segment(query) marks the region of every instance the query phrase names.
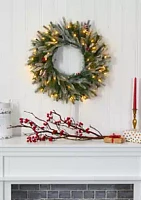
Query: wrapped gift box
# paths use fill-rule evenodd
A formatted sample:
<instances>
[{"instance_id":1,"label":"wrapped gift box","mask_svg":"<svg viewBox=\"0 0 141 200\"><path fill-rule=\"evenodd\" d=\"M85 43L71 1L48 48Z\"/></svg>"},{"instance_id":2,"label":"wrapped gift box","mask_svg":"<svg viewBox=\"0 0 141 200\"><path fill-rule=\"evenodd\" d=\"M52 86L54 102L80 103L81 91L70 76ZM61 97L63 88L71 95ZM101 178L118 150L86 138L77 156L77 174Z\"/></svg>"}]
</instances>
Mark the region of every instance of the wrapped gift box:
<instances>
[{"instance_id":1,"label":"wrapped gift box","mask_svg":"<svg viewBox=\"0 0 141 200\"><path fill-rule=\"evenodd\" d=\"M107 137L104 138L104 142L107 143L115 143L120 144L125 142L125 138L120 135L116 135L115 134L111 135Z\"/></svg>"},{"instance_id":2,"label":"wrapped gift box","mask_svg":"<svg viewBox=\"0 0 141 200\"><path fill-rule=\"evenodd\" d=\"M141 143L141 131L137 130L127 130L123 132L123 135L126 140L126 141L136 143Z\"/></svg>"}]
</instances>

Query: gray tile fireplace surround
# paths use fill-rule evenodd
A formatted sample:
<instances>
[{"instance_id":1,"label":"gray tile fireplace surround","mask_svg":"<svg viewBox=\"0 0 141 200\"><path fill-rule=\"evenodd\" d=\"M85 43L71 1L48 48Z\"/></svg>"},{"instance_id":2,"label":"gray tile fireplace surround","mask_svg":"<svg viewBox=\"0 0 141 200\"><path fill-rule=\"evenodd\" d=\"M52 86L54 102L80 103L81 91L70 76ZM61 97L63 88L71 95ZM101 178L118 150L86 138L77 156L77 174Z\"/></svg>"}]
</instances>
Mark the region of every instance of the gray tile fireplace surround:
<instances>
[{"instance_id":1,"label":"gray tile fireplace surround","mask_svg":"<svg viewBox=\"0 0 141 200\"><path fill-rule=\"evenodd\" d=\"M84 199L88 200L92 199L97 200L133 200L133 185L127 184L75 184L21 184L19 185L15 184L11 186L11 195L12 200L80 200Z\"/></svg>"}]
</instances>

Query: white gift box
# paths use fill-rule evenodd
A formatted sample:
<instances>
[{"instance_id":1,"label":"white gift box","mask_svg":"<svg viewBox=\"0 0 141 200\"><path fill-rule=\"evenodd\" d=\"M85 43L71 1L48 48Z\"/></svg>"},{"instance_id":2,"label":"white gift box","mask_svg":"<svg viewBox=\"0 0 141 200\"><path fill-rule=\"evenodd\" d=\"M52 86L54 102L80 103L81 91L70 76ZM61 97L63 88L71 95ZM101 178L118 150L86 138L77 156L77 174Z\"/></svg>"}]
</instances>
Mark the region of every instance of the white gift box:
<instances>
[{"instance_id":1,"label":"white gift box","mask_svg":"<svg viewBox=\"0 0 141 200\"><path fill-rule=\"evenodd\" d=\"M141 131L139 130L127 130L123 132L123 136L125 137L126 141L132 142L135 143L141 143Z\"/></svg>"},{"instance_id":2,"label":"white gift box","mask_svg":"<svg viewBox=\"0 0 141 200\"><path fill-rule=\"evenodd\" d=\"M11 138L12 136L12 129L8 129L8 128L11 124L11 105L10 103L6 103L0 102L0 139Z\"/></svg>"}]
</instances>

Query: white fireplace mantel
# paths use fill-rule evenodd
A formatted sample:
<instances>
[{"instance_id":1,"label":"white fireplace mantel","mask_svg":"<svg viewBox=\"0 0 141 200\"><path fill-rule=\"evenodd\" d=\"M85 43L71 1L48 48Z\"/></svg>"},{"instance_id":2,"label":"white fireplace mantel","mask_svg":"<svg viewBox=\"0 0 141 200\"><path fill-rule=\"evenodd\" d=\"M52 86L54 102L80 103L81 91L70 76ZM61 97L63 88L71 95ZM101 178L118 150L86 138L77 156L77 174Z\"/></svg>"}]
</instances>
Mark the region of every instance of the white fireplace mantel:
<instances>
[{"instance_id":1,"label":"white fireplace mantel","mask_svg":"<svg viewBox=\"0 0 141 200\"><path fill-rule=\"evenodd\" d=\"M141 145L139 144L128 143L122 144L106 144L100 140L79 142L75 141L62 140L53 142L26 143L26 138L23 136L0 141L0 200L11 200L11 184L34 183L90 183L97 184L101 183L108 184L112 183L117 184L127 183L128 184L134 184L134 200L141 200Z\"/></svg>"}]
</instances>

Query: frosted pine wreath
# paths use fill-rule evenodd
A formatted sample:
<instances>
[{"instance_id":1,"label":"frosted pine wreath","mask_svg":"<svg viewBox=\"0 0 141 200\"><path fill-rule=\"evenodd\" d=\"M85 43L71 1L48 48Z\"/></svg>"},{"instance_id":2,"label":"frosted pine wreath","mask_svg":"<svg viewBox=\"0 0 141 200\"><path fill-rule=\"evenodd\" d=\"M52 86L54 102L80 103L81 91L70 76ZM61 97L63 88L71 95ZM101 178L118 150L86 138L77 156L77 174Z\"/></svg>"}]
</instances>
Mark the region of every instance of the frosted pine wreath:
<instances>
[{"instance_id":1,"label":"frosted pine wreath","mask_svg":"<svg viewBox=\"0 0 141 200\"><path fill-rule=\"evenodd\" d=\"M38 31L36 40L32 40L32 53L28 60L28 64L31 68L31 72L33 73L33 83L38 85L36 92L41 92L46 93L56 101L61 100L68 102L70 100L73 104L76 101L82 101L86 99L89 99L97 95L97 89L102 85L106 75L109 70L109 65L110 57L107 53L107 47L103 41L101 36L96 32L91 29L90 20L86 23L81 22L72 23L74 22L68 22L64 19L60 24L50 22L49 26L43 26L45 31ZM70 75L64 74L58 71L54 65L53 57L58 48L66 45L70 45L80 50L84 58L84 66L80 72L75 74L75 73Z\"/></svg>"}]
</instances>

